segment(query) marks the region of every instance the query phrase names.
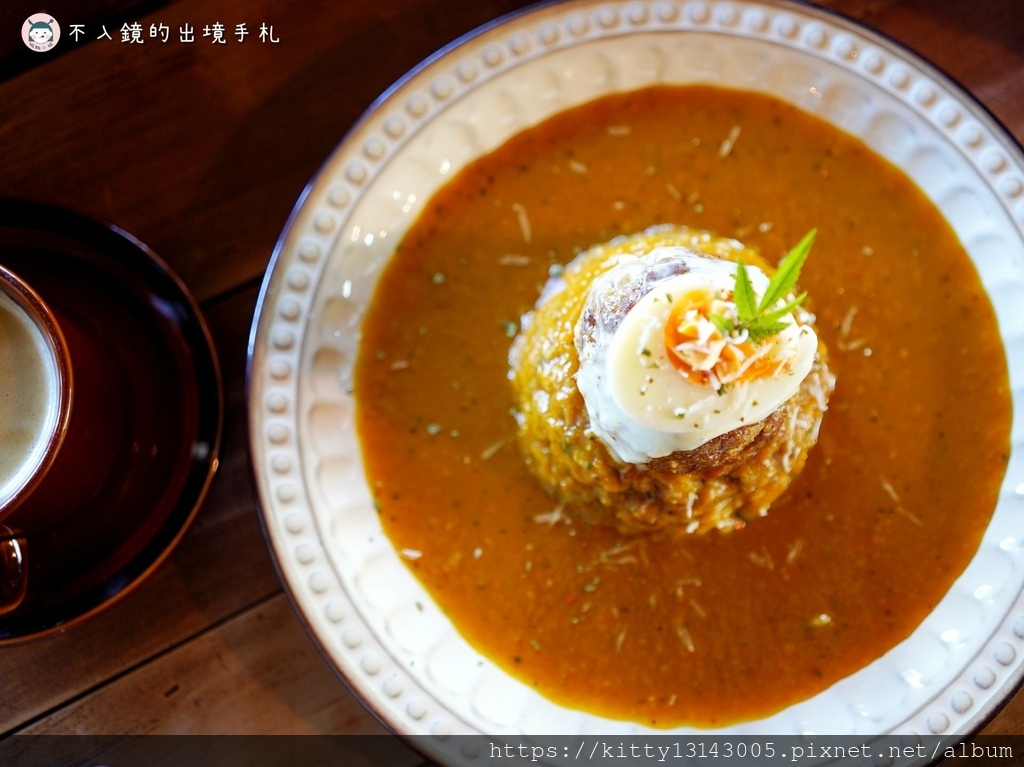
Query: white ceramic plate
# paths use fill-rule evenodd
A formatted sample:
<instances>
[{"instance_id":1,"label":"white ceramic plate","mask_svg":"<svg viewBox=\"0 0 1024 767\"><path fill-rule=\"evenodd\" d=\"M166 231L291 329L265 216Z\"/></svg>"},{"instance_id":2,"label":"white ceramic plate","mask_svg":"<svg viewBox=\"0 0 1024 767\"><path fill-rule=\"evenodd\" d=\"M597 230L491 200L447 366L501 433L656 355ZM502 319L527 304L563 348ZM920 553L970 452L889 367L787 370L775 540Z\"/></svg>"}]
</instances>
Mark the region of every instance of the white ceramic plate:
<instances>
[{"instance_id":1,"label":"white ceramic plate","mask_svg":"<svg viewBox=\"0 0 1024 767\"><path fill-rule=\"evenodd\" d=\"M908 173L945 214L971 255L995 306L1009 361L1014 407L1012 454L997 508L977 555L940 604L912 636L873 663L815 696L769 717L730 728L736 734L956 734L975 729L1019 685L1024 666L1024 154L982 107L933 67L881 36L825 11L789 3L703 0L696 2L594 0L547 6L498 22L442 52L391 89L349 133L311 184L283 234L266 281L251 340L250 411L252 453L266 531L288 590L326 656L372 710L397 732L407 734L643 734L646 728L561 708L510 677L467 645L403 564L380 527L363 474L349 390L362 317L381 269L430 196L459 169L530 125L603 94L663 83L720 85L770 93L851 132Z\"/></svg>"}]
</instances>

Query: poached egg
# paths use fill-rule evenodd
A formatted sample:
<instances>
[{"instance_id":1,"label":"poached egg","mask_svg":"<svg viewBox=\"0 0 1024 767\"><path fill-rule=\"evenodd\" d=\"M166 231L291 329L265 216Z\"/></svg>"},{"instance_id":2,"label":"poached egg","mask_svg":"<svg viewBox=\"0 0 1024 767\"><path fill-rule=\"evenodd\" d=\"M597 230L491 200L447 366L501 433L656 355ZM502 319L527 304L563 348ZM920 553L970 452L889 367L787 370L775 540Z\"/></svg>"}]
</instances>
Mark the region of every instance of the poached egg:
<instances>
[{"instance_id":1,"label":"poached egg","mask_svg":"<svg viewBox=\"0 0 1024 767\"><path fill-rule=\"evenodd\" d=\"M744 330L727 330L739 317L733 294L736 282L737 264L678 246L662 246L639 258L621 258L592 282L587 303L633 288L639 263L673 262L677 272L643 286L645 291L617 322L584 329L582 317L575 330L580 363L576 382L585 402L592 431L621 463L642 464L678 451L690 451L729 431L764 420L795 394L813 366L818 345L810 314L799 308L780 319L784 329L765 340L753 341ZM760 268L745 266L758 302L770 280ZM791 295L779 301L778 308L793 299Z\"/></svg>"}]
</instances>

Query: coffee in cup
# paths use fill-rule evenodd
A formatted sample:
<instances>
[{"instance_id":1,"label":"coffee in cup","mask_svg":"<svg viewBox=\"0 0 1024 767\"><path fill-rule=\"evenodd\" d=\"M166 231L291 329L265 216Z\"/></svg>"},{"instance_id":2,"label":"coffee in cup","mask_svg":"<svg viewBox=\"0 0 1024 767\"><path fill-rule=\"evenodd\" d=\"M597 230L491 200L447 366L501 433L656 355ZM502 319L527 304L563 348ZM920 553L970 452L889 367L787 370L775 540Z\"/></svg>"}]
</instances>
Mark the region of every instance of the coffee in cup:
<instances>
[{"instance_id":1,"label":"coffee in cup","mask_svg":"<svg viewBox=\"0 0 1024 767\"><path fill-rule=\"evenodd\" d=\"M56 359L47 337L32 316L5 292L0 292L0 511L12 505L23 493L45 460L49 443L57 429L59 411L60 393Z\"/></svg>"},{"instance_id":2,"label":"coffee in cup","mask_svg":"<svg viewBox=\"0 0 1024 767\"><path fill-rule=\"evenodd\" d=\"M36 293L12 272L0 267L0 615L16 608L24 597L27 579L25 556L27 545L25 515L19 511L38 488L56 460L68 428L72 395L70 358L66 343L53 314Z\"/></svg>"}]
</instances>

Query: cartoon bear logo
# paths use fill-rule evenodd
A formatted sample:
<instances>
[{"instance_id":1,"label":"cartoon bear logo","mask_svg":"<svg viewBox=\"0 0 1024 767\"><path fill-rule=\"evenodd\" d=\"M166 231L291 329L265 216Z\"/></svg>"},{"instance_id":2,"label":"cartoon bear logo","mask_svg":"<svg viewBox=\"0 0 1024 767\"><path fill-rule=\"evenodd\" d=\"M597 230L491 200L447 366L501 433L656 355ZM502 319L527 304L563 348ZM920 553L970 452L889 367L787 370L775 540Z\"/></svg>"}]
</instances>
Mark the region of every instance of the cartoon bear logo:
<instances>
[{"instance_id":1,"label":"cartoon bear logo","mask_svg":"<svg viewBox=\"0 0 1024 767\"><path fill-rule=\"evenodd\" d=\"M29 49L38 52L50 51L57 43L60 37L60 28L58 23L47 14L34 14L25 21L22 33L23 41Z\"/></svg>"}]
</instances>

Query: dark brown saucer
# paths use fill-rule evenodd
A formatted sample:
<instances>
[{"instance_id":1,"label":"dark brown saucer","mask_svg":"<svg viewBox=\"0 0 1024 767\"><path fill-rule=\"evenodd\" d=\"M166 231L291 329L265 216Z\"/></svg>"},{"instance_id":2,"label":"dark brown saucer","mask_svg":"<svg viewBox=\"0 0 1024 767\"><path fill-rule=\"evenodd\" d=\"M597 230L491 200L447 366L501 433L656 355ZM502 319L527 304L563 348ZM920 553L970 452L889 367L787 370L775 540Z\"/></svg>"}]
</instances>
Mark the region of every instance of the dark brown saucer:
<instances>
[{"instance_id":1,"label":"dark brown saucer","mask_svg":"<svg viewBox=\"0 0 1024 767\"><path fill-rule=\"evenodd\" d=\"M59 318L64 316L103 345L102 363L117 389L117 405L112 408L110 423L118 425L112 470L58 529L30 536L28 593L19 609L0 617L0 644L51 634L78 623L127 593L167 557L197 512L215 472L222 428L222 387L215 351L201 314L185 287L153 253L125 232L69 211L26 201L0 200L0 262L32 285Z\"/></svg>"}]
</instances>

